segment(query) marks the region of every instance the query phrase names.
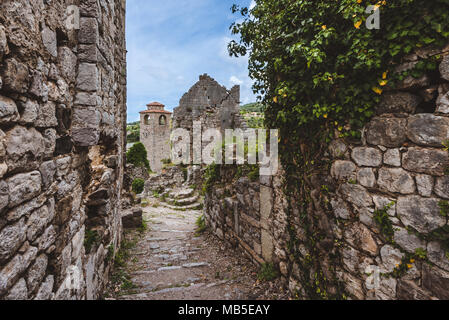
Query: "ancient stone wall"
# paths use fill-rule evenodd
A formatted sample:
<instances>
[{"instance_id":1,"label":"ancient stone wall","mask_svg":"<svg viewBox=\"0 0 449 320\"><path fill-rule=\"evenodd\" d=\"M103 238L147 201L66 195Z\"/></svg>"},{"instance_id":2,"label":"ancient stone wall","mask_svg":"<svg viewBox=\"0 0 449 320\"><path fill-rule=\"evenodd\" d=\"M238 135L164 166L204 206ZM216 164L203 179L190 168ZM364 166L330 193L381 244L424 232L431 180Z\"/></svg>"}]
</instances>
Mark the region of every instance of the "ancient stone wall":
<instances>
[{"instance_id":1,"label":"ancient stone wall","mask_svg":"<svg viewBox=\"0 0 449 320\"><path fill-rule=\"evenodd\" d=\"M408 77L393 90L386 91L374 117L365 127L362 140L358 143L340 139L333 141L324 157L329 165L325 173L316 170L304 177L297 177L305 192L301 194L286 194L286 175L281 171L273 178L262 177L260 182L249 183L245 177L236 181L231 178L234 174L232 167L222 167L219 181L206 195L204 211L209 225L218 237L242 248L258 263L273 262L293 295L298 298L401 299L449 299L449 233L448 218L449 180L448 176L449 154L446 147L449 136L449 50L438 51L426 50L410 56L408 62L400 67L401 71L410 68L420 59L434 55L441 55L439 73L426 74L419 78Z\"/></svg>"},{"instance_id":2,"label":"ancient stone wall","mask_svg":"<svg viewBox=\"0 0 449 320\"><path fill-rule=\"evenodd\" d=\"M0 299L94 299L100 297L107 279L113 255L120 242L121 224L119 209L120 193L122 185L126 119L125 0L59 0L55 1L33 0L3 0L0 5Z\"/></svg>"}]
</instances>

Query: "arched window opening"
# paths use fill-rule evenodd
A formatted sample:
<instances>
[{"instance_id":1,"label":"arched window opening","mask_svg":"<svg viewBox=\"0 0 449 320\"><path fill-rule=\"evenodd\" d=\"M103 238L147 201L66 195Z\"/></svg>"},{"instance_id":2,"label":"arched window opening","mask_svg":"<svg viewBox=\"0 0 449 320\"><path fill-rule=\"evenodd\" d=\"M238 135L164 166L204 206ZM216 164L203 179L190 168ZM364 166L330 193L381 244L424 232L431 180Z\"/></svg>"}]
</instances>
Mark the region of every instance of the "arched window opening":
<instances>
[{"instance_id":1,"label":"arched window opening","mask_svg":"<svg viewBox=\"0 0 449 320\"><path fill-rule=\"evenodd\" d=\"M166 125L167 120L165 115L161 115L159 119L159 125Z\"/></svg>"},{"instance_id":2,"label":"arched window opening","mask_svg":"<svg viewBox=\"0 0 449 320\"><path fill-rule=\"evenodd\" d=\"M145 125L149 125L149 115L145 115L144 119L144 123Z\"/></svg>"}]
</instances>

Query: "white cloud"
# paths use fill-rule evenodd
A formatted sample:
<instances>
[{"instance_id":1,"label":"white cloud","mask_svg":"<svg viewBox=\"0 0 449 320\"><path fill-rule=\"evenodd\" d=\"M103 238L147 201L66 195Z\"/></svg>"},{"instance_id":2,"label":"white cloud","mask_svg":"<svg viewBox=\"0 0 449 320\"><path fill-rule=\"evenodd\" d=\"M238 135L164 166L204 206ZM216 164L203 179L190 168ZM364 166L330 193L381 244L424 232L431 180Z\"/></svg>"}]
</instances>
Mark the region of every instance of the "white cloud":
<instances>
[{"instance_id":1,"label":"white cloud","mask_svg":"<svg viewBox=\"0 0 449 320\"><path fill-rule=\"evenodd\" d=\"M231 84L236 85L242 85L243 83L244 82L235 76L231 76L230 80L229 80Z\"/></svg>"},{"instance_id":2,"label":"white cloud","mask_svg":"<svg viewBox=\"0 0 449 320\"><path fill-rule=\"evenodd\" d=\"M255 0L252 0L250 4L249 9L252 10L256 5L256 4Z\"/></svg>"}]
</instances>

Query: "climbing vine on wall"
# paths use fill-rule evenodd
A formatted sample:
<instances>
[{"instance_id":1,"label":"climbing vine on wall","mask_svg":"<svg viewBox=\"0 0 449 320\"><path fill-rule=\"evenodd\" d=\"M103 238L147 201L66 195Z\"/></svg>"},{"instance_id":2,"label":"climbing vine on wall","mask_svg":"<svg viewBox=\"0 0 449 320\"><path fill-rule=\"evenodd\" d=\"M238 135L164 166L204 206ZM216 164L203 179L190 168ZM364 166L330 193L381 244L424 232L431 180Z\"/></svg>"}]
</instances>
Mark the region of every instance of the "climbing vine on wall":
<instances>
[{"instance_id":1,"label":"climbing vine on wall","mask_svg":"<svg viewBox=\"0 0 449 320\"><path fill-rule=\"evenodd\" d=\"M289 199L298 199L297 207L292 206L293 201L289 201L288 218L290 238L289 249L295 260L302 268L310 269L315 276L302 280L307 295L317 298L345 298L345 293L339 290L331 296L326 293L327 284L334 280L324 277L320 269L320 261L315 244L321 240L315 214L308 209L312 206L311 192L316 188L311 181L310 176L328 173L328 164L323 156L329 142L337 136L358 139L362 128L374 114L374 110L384 92L395 88L405 77L410 76L417 78L437 68L440 56L422 58L412 69L402 72L397 71L396 67L407 61L406 57L414 52L430 47L439 49L447 44L449 36L449 0L403 0L387 1L347 0L255 0L256 5L251 10L234 5L231 10L239 15L238 21L231 26L232 33L240 37L240 41L231 41L228 46L230 54L236 56L249 54L249 75L255 82L253 88L259 99L265 106L265 127L280 129L280 153L282 165L285 171L285 191ZM369 16L365 11L369 5L375 5L380 12L380 29L368 29L364 24ZM296 239L295 227L298 221L308 236L303 241L308 253L303 255L298 252L299 243ZM321 189L321 194L313 200L323 201L322 206L326 211L326 195Z\"/></svg>"}]
</instances>

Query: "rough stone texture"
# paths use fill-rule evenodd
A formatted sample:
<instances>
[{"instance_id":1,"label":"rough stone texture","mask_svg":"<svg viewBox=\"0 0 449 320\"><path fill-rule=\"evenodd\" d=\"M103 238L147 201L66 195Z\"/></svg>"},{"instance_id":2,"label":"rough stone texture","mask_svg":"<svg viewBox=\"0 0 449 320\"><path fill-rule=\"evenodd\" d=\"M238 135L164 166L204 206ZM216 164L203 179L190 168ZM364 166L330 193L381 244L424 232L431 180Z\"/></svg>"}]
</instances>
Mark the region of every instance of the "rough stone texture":
<instances>
[{"instance_id":1,"label":"rough stone texture","mask_svg":"<svg viewBox=\"0 0 449 320\"><path fill-rule=\"evenodd\" d=\"M414 148L410 148L403 156L403 167L407 170L419 173L423 173L429 175L440 176L444 175L445 169L449 162L449 156L447 152L443 150L431 149Z\"/></svg>"},{"instance_id":2,"label":"rough stone texture","mask_svg":"<svg viewBox=\"0 0 449 320\"><path fill-rule=\"evenodd\" d=\"M382 163L382 154L379 149L363 147L357 147L359 148L354 148L352 152L352 157L358 166L379 167Z\"/></svg>"},{"instance_id":3,"label":"rough stone texture","mask_svg":"<svg viewBox=\"0 0 449 320\"><path fill-rule=\"evenodd\" d=\"M418 248L425 250L426 247L425 242L415 235L404 228L396 228L394 235L394 239L395 243L405 250L410 253L415 253Z\"/></svg>"},{"instance_id":4,"label":"rough stone texture","mask_svg":"<svg viewBox=\"0 0 449 320\"><path fill-rule=\"evenodd\" d=\"M170 126L172 113L168 111L164 110L164 106L155 104L153 105L149 104L146 111L140 112L140 140L146 148L150 167L153 172L161 173L163 168L163 160L171 159L170 146L170 140L171 128Z\"/></svg>"},{"instance_id":5,"label":"rough stone texture","mask_svg":"<svg viewBox=\"0 0 449 320\"><path fill-rule=\"evenodd\" d=\"M377 182L381 190L388 192L398 193L405 194L410 194L414 193L416 189L414 180L411 175L401 168L381 168L379 171L379 177Z\"/></svg>"},{"instance_id":6,"label":"rough stone texture","mask_svg":"<svg viewBox=\"0 0 449 320\"><path fill-rule=\"evenodd\" d=\"M340 160L334 162L331 169L331 175L338 180L343 180L348 181L346 180L353 179L354 181L356 171L356 167L354 163L350 161L340 161Z\"/></svg>"},{"instance_id":7,"label":"rough stone texture","mask_svg":"<svg viewBox=\"0 0 449 320\"><path fill-rule=\"evenodd\" d=\"M357 182L363 186L368 188L372 188L375 186L376 182L376 177L374 172L372 168L361 168L357 173Z\"/></svg>"},{"instance_id":8,"label":"rough stone texture","mask_svg":"<svg viewBox=\"0 0 449 320\"><path fill-rule=\"evenodd\" d=\"M142 226L143 219L142 216L142 209L138 208L137 208L128 212L124 212L122 216L122 224L124 228L137 228Z\"/></svg>"},{"instance_id":9,"label":"rough stone texture","mask_svg":"<svg viewBox=\"0 0 449 320\"><path fill-rule=\"evenodd\" d=\"M430 114L418 114L410 117L408 121L407 131L407 135L410 140L417 144L425 146L429 146L440 147L449 139L449 119L443 117L437 116Z\"/></svg>"},{"instance_id":10,"label":"rough stone texture","mask_svg":"<svg viewBox=\"0 0 449 320\"><path fill-rule=\"evenodd\" d=\"M447 176L443 176L445 177L438 177L436 180L435 189L435 193L440 197L445 199L449 199L449 177Z\"/></svg>"},{"instance_id":11,"label":"rough stone texture","mask_svg":"<svg viewBox=\"0 0 449 320\"><path fill-rule=\"evenodd\" d=\"M110 246L119 247L121 239L121 215L119 211L124 167L126 108L125 0L103 1L80 0L40 1L17 0L1 2L0 10L0 299L93 299L101 298L112 263L105 260L105 248ZM65 21L67 7L74 4L79 5L89 17L82 16L81 30L69 30ZM71 290L62 290L70 273L75 268L80 272L79 287ZM93 230L98 233L98 242L87 253L83 246L85 233ZM97 58L87 57L81 44L90 46ZM112 156L116 159L114 169L107 166ZM101 201L93 196L103 190ZM90 261L92 272L86 272Z\"/></svg>"},{"instance_id":12,"label":"rough stone texture","mask_svg":"<svg viewBox=\"0 0 449 320\"><path fill-rule=\"evenodd\" d=\"M417 196L409 196L407 197L399 197L397 205L397 213L404 225L412 227L422 233L428 233L445 225L447 219L440 214L439 200L434 198L424 198Z\"/></svg>"},{"instance_id":13,"label":"rough stone texture","mask_svg":"<svg viewBox=\"0 0 449 320\"><path fill-rule=\"evenodd\" d=\"M416 181L418 192L421 196L425 197L429 197L432 195L434 183L434 178L431 176L418 174L416 177Z\"/></svg>"},{"instance_id":14,"label":"rough stone texture","mask_svg":"<svg viewBox=\"0 0 449 320\"><path fill-rule=\"evenodd\" d=\"M418 96L407 92L390 92L383 95L382 100L376 110L379 115L387 113L409 113L413 114L418 106L422 99Z\"/></svg>"},{"instance_id":15,"label":"rough stone texture","mask_svg":"<svg viewBox=\"0 0 449 320\"><path fill-rule=\"evenodd\" d=\"M384 164L385 164L396 167L400 167L401 165L401 157L400 150L398 149L388 149L384 154Z\"/></svg>"},{"instance_id":16,"label":"rough stone texture","mask_svg":"<svg viewBox=\"0 0 449 320\"><path fill-rule=\"evenodd\" d=\"M375 118L367 125L366 130L366 136L367 142L373 145L379 145L392 148L399 147L407 140L406 133L407 120L400 118Z\"/></svg>"},{"instance_id":17,"label":"rough stone texture","mask_svg":"<svg viewBox=\"0 0 449 320\"><path fill-rule=\"evenodd\" d=\"M448 81L449 81L449 56L447 55L446 55L443 60L441 64L440 65L439 70L442 78Z\"/></svg>"},{"instance_id":18,"label":"rough stone texture","mask_svg":"<svg viewBox=\"0 0 449 320\"><path fill-rule=\"evenodd\" d=\"M13 100L3 96L0 96L0 124L4 124L14 122L18 120L19 120L19 115L18 110L16 104Z\"/></svg>"}]
</instances>

